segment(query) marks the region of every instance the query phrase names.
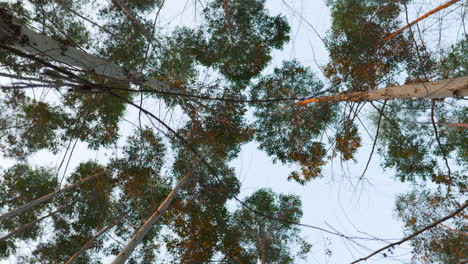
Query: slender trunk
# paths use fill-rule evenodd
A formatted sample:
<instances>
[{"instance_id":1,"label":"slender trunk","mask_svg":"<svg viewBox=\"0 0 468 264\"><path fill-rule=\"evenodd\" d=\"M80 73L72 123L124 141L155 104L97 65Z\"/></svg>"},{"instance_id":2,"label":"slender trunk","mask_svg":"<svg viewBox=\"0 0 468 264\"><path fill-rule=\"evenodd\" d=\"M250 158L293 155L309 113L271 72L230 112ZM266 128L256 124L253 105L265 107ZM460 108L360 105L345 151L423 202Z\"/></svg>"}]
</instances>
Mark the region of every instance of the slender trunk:
<instances>
[{"instance_id":1,"label":"slender trunk","mask_svg":"<svg viewBox=\"0 0 468 264\"><path fill-rule=\"evenodd\" d=\"M70 264L74 263L76 259L82 255L92 244L97 238L122 221L120 220L109 225L105 228L100 231L95 235L88 240L76 253L69 258L65 264Z\"/></svg>"},{"instance_id":2,"label":"slender trunk","mask_svg":"<svg viewBox=\"0 0 468 264\"><path fill-rule=\"evenodd\" d=\"M452 0L428 12L422 16L413 21L405 26L394 32L385 38L384 37L383 41L387 41L392 39L394 37L402 32L406 29L414 25L420 21L437 12L448 7L453 4L461 0Z\"/></svg>"},{"instance_id":3,"label":"slender trunk","mask_svg":"<svg viewBox=\"0 0 468 264\"><path fill-rule=\"evenodd\" d=\"M105 77L147 86L162 91L171 91L169 86L158 81L153 78L148 77L143 74L109 62L96 56L87 53L44 35L38 33L23 26L16 24L13 20L12 16L5 9L0 9L0 44L15 48L32 55L39 56L79 68L88 73L96 74ZM180 90L172 90L175 93L180 93Z\"/></svg>"},{"instance_id":4,"label":"slender trunk","mask_svg":"<svg viewBox=\"0 0 468 264\"><path fill-rule=\"evenodd\" d=\"M29 227L43 220L44 219L49 217L57 213L65 208L71 204L66 204L68 205L63 206L56 210L42 217L23 225L16 229L12 231L6 235L2 237L0 237L0 242L5 240L15 235L16 234L25 230Z\"/></svg>"},{"instance_id":5,"label":"slender trunk","mask_svg":"<svg viewBox=\"0 0 468 264\"><path fill-rule=\"evenodd\" d=\"M261 264L264 264L265 262L265 247L263 239L263 232L262 232L259 230L257 230L257 237L259 245L259 252ZM260 227L259 228L260 230Z\"/></svg>"},{"instance_id":6,"label":"slender trunk","mask_svg":"<svg viewBox=\"0 0 468 264\"><path fill-rule=\"evenodd\" d=\"M112 0L112 1L118 8L122 10L122 11L132 22L145 37L149 43L150 42L154 39L153 38L150 33L146 31L142 24L141 25L138 21L128 8L119 0Z\"/></svg>"},{"instance_id":7,"label":"slender trunk","mask_svg":"<svg viewBox=\"0 0 468 264\"><path fill-rule=\"evenodd\" d=\"M301 105L311 103L326 103L348 101L360 102L365 101L401 99L426 98L436 99L438 98L457 97L461 97L468 96L468 76L464 76L459 78L439 80L441 81L394 86L381 89L366 91L362 91L344 92L333 95L314 98L298 102L294 105Z\"/></svg>"},{"instance_id":8,"label":"slender trunk","mask_svg":"<svg viewBox=\"0 0 468 264\"><path fill-rule=\"evenodd\" d=\"M105 172L101 172L87 177L81 180L76 183L72 184L48 194L28 203L0 216L0 222L9 217L11 217L19 214L34 206L46 201L67 190L72 189L81 185L97 177L98 176L103 174Z\"/></svg>"},{"instance_id":9,"label":"slender trunk","mask_svg":"<svg viewBox=\"0 0 468 264\"><path fill-rule=\"evenodd\" d=\"M132 238L127 244L120 252L111 264L121 264L126 262L126 261L148 232L160 217L162 213L166 210L177 193L181 188L188 180L189 174L188 174L182 178L172 190L168 195L165 200L161 203L159 207L145 222L138 230Z\"/></svg>"}]
</instances>

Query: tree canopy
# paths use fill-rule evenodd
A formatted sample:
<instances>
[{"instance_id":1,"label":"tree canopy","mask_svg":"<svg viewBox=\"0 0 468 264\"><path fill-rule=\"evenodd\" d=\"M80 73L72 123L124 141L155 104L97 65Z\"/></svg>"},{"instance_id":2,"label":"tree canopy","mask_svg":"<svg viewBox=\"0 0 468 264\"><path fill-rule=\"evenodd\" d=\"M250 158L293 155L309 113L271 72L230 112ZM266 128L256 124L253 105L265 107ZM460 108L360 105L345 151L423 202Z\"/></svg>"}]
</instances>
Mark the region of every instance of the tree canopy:
<instances>
[{"instance_id":1,"label":"tree canopy","mask_svg":"<svg viewBox=\"0 0 468 264\"><path fill-rule=\"evenodd\" d=\"M274 161L293 168L286 178L303 186L330 176L324 167L335 162L368 162L358 182L362 180L374 153L380 155L382 169L390 171L398 181L427 188L398 196L395 213L404 223L405 235L418 234L411 242L414 262L423 263L459 263L467 258L465 215L462 211L419 236L419 231L456 210L463 210L468 168L468 109L463 100L468 92L467 83L448 91L443 99L431 97L426 86L442 80L451 83L466 82L468 57L466 32L447 45L427 43L417 23L424 18L446 8L460 8L460 1L449 1L412 23L408 19L409 0L326 0L331 16L331 26L322 40L330 61L316 69L296 59L286 59L275 65L272 61L292 39L291 26L286 15L272 13L265 0L220 0L200 1L201 9L195 9L195 23L170 25L158 23L166 1L132 0L97 1L93 0L27 0L0 2L0 158L14 163L0 171L0 261L14 256L20 263L103 263L103 258L115 259L113 263L295 263L300 259L307 259L315 245L302 236L300 227L310 227L354 242L370 238L346 236L333 228L326 229L301 223L304 201L294 194L279 194L263 187L241 198L242 183L232 164L247 143L253 142ZM367 93L391 86L399 93L413 83L426 90L426 94L405 99L391 93L388 100L373 100ZM368 160L358 161L358 152L364 148L365 131L370 137L371 152ZM87 156L70 167L76 148L96 155L97 159ZM341 94L351 98L357 91L365 100L327 100ZM45 153L59 158L57 164L41 158ZM30 254L20 249L23 244L31 245ZM366 125L371 124L376 134L370 135Z\"/></svg>"}]
</instances>

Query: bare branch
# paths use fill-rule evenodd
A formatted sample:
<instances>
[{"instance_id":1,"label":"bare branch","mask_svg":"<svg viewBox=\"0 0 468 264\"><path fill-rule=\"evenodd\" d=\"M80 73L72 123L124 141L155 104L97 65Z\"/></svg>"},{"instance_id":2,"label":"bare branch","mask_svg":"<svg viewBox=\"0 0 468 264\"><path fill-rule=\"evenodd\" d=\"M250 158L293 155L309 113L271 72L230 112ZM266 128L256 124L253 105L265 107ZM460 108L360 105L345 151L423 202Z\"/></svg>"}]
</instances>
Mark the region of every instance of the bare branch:
<instances>
[{"instance_id":1,"label":"bare branch","mask_svg":"<svg viewBox=\"0 0 468 264\"><path fill-rule=\"evenodd\" d=\"M388 41L395 37L397 35L404 31L406 29L416 24L422 20L435 13L450 6L455 3L461 0L452 0L428 12L422 16L413 21L405 26L394 32L390 34L390 35L383 39L383 41Z\"/></svg>"},{"instance_id":2,"label":"bare branch","mask_svg":"<svg viewBox=\"0 0 468 264\"><path fill-rule=\"evenodd\" d=\"M392 243L380 249L375 251L371 254L366 257L361 258L355 261L351 262L351 264L354 264L359 262L364 261L381 252L385 250L401 244L409 240L430 229L440 224L441 223L454 217L468 207L468 202L467 200L464 204L452 213L440 219L425 227L406 237L401 240L394 243Z\"/></svg>"},{"instance_id":3,"label":"bare branch","mask_svg":"<svg viewBox=\"0 0 468 264\"><path fill-rule=\"evenodd\" d=\"M379 133L381 122L383 114L384 108L386 106L387 100L385 100L383 105L379 112L380 112L379 118L378 121L376 135L375 134L373 145L365 168L360 178L359 177L359 181L363 178L367 170L373 155L377 141Z\"/></svg>"}]
</instances>

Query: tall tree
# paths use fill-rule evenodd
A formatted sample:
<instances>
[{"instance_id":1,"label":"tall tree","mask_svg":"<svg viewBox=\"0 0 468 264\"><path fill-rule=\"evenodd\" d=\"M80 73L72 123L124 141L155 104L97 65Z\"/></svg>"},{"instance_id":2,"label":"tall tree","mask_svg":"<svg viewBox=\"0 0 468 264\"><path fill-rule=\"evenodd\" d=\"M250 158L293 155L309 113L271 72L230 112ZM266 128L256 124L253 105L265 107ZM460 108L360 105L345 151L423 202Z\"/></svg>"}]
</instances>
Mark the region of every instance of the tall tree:
<instances>
[{"instance_id":1,"label":"tall tree","mask_svg":"<svg viewBox=\"0 0 468 264\"><path fill-rule=\"evenodd\" d=\"M167 251L174 257L167 262L194 263L214 261L241 263L290 263L311 247L300 238L296 225L302 215L301 202L293 195L281 195L262 189L243 201L239 200L240 183L229 164L237 157L242 145L252 140L277 161L300 166L288 178L303 184L323 175L322 166L339 155L342 160L352 160L362 143L357 123L364 102L350 102L350 97L411 88L423 91L434 86L438 97L450 97L446 79L454 78L460 97L466 92L466 36L438 58L422 43L417 42L411 29L401 32L404 27L399 18L405 13L407 1L367 0L328 0L332 15L332 27L324 40L331 57L323 72L330 82L323 82L307 67L294 60L285 62L271 71L267 69L275 50L280 50L289 40L289 25L284 16L269 14L265 0L211 0L200 11L200 22L191 26L158 27L158 18L165 1L131 0L96 1L92 0L28 0L0 2L0 76L13 80L0 91L0 154L18 162L0 176L0 212L19 212L3 215L0 230L8 237L0 242L0 258L6 258L14 252L22 241L35 242L32 254L20 257L21 263L58 262L99 263L103 254L117 256L116 263L160 263L158 252ZM458 195L454 189L467 187L462 172L466 166L466 129L441 129L444 124L466 124L466 107L433 101L398 100L386 103L376 114L377 132L374 145L383 156L383 167L394 169L401 180L431 179L434 183L447 185L451 195ZM105 154L102 162L86 161L64 176L65 188L55 177L64 170L65 159L54 169L30 166L31 157L43 151L72 156L76 145ZM227 204L233 198L243 206L233 213ZM314 103L292 106L295 102L309 99ZM164 116L169 111L177 116L177 122ZM138 124L127 120L128 116L138 116ZM298 255L288 249L303 246ZM405 85L396 85L404 74ZM124 127L128 124L133 125L132 132ZM23 226L29 231L18 231Z\"/></svg>"},{"instance_id":2,"label":"tall tree","mask_svg":"<svg viewBox=\"0 0 468 264\"><path fill-rule=\"evenodd\" d=\"M277 194L268 189L260 189L243 201L256 212L246 208L241 208L234 213L233 220L235 228L239 234L240 243L245 246L249 253L257 258L262 264L267 263L294 263L294 254L304 257L309 252L311 245L305 242L299 235L299 228L290 223L299 221L302 216L302 207L301 202L297 196ZM292 250L294 243L299 249L297 253ZM281 219L284 221L277 221Z\"/></svg>"},{"instance_id":3,"label":"tall tree","mask_svg":"<svg viewBox=\"0 0 468 264\"><path fill-rule=\"evenodd\" d=\"M468 251L466 247L466 243L468 234L468 229L466 225L466 213L462 211L454 217L419 236L411 241L413 248L413 260L419 263L462 263L468 256ZM464 202L458 199L456 195L452 194L446 195L446 188L441 188L435 191L425 189L415 190L409 193L401 195L397 198L396 209L398 216L404 223L405 233L410 233L438 219L452 211ZM462 189L455 190L463 195L467 187Z\"/></svg>"}]
</instances>

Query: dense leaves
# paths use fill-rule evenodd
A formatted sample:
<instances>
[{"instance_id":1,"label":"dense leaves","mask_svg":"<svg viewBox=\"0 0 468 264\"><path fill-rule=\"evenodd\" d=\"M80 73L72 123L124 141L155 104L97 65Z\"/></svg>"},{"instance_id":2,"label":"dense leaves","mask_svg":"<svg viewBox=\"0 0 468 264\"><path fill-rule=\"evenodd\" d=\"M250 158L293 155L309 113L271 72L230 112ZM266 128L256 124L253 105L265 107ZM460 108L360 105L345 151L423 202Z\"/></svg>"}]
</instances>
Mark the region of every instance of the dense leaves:
<instances>
[{"instance_id":1,"label":"dense leaves","mask_svg":"<svg viewBox=\"0 0 468 264\"><path fill-rule=\"evenodd\" d=\"M381 125L381 135L382 143L380 151L384 158L383 167L394 168L398 177L403 181L414 181L418 178L431 180L437 183L466 185L462 171L466 169L466 149L463 143L466 139L467 130L450 127L451 123L466 123L466 107L454 107L439 105L434 115L436 127L438 131L438 139L435 134L431 117L431 102L398 101L388 104ZM444 161L445 157L452 162L447 165Z\"/></svg>"},{"instance_id":2,"label":"dense leaves","mask_svg":"<svg viewBox=\"0 0 468 264\"><path fill-rule=\"evenodd\" d=\"M250 255L254 256L263 263L294 263L294 254L298 254L298 256L304 256L309 252L311 245L305 242L299 235L299 230L297 226L290 224L300 220L302 213L301 202L297 196L291 195L279 195L274 193L268 189L260 189L248 197L244 201L251 209L244 207L235 212L233 218L234 224L240 238L240 242L247 250ZM295 253L293 249L298 249ZM276 220L281 219L281 221Z\"/></svg>"},{"instance_id":3,"label":"dense leaves","mask_svg":"<svg viewBox=\"0 0 468 264\"><path fill-rule=\"evenodd\" d=\"M398 72L400 64L404 62L406 58L413 56L410 51L410 44L407 36L401 34L388 41L383 39L400 27L398 18L403 4L409 1L388 1L372 0L368 1L350 0L337 0L328 2L332 12L332 26L325 39L326 46L331 57L331 62L325 67L325 74L336 85L342 85L349 90L367 90L374 89L383 82L387 84L392 83L392 75Z\"/></svg>"},{"instance_id":4,"label":"dense leaves","mask_svg":"<svg viewBox=\"0 0 468 264\"><path fill-rule=\"evenodd\" d=\"M224 75L231 80L247 81L259 74L271 59L270 53L273 48L280 49L289 39L289 26L284 17L280 16L270 17L264 8L265 0L236 0L234 1L212 1L210 5L205 9L204 14L207 24L208 29L206 33L201 34L199 42L195 48L197 58L203 65L216 67Z\"/></svg>"},{"instance_id":5,"label":"dense leaves","mask_svg":"<svg viewBox=\"0 0 468 264\"><path fill-rule=\"evenodd\" d=\"M315 105L311 104L305 107L290 107L290 101L279 101L257 105L255 112L257 120L254 124L255 132L255 139L260 143L260 147L277 160L283 163L298 162L301 167L301 173L295 172L289 177L299 182L304 183L321 175L321 168L325 163L326 153L324 144L320 139L328 125L334 121L336 108L332 105ZM308 68L302 66L296 61L284 62L282 68L276 68L272 74L263 77L252 89L252 98L300 98L322 94L323 85Z\"/></svg>"},{"instance_id":6,"label":"dense leaves","mask_svg":"<svg viewBox=\"0 0 468 264\"><path fill-rule=\"evenodd\" d=\"M240 201L241 183L229 163L237 158L244 144L255 139L260 148L276 161L299 166L288 178L302 184L323 176L323 165L338 157L343 161L356 160L356 154L363 143L357 121L365 125L360 118L363 103L293 105L296 100L334 94L343 91L368 91L404 80L409 83L466 75L466 36L440 54L434 54L422 41L418 42L412 29L388 39L389 34L403 25L400 20L410 0L329 0L333 25L324 39L331 60L323 69L328 82L323 82L311 69L292 59L273 69L268 67L275 50L281 50L289 40L290 26L283 15L270 13L264 0L212 0L203 6L199 23L190 26L158 27L158 15L166 1L124 0L103 2L93 0L55 1L30 0L2 2L0 6L15 16L15 22L58 40L67 48L76 48L123 67L124 71L135 70L169 85L172 89L169 93L135 83L116 81L96 73L55 62L45 55L33 60L4 49L0 52L1 76L12 78L0 95L0 155L17 163L0 173L0 212L4 213L69 184L74 184L92 175L98 176L24 212L0 222L0 231L3 237L24 224L32 224L24 230L0 242L0 260L16 254L21 263L64 263L88 241L101 231L105 230L78 259L76 263L100 263L104 255L116 255L167 197L181 179L189 179L172 197L172 203L131 255L127 263L208 263L294 263L310 251L311 245L300 237L296 224L302 218L302 204L297 196L277 194L267 189L260 189L239 203L237 210L227 205L234 200ZM447 195L426 191L414 192L398 198L397 211L409 234L454 208L465 189L468 151L467 108L453 101L437 102L405 100L389 102L371 117L379 129L376 140L383 167L394 171L398 179L415 183L426 179L447 189ZM413 241L415 261L457 263L466 258L462 234L467 234L460 216L450 223L451 228L439 228ZM76 145L99 153L99 161L82 162L61 180L63 168L33 167L32 160L43 152L72 156ZM32 255L19 251L22 242L32 244ZM159 259L166 252L171 258ZM82 89L95 86L101 90ZM131 109L125 101L134 103Z\"/></svg>"},{"instance_id":7,"label":"dense leaves","mask_svg":"<svg viewBox=\"0 0 468 264\"><path fill-rule=\"evenodd\" d=\"M419 263L443 263L452 264L463 262L468 256L468 251L466 247L466 237L468 230L466 223L466 214L461 213L452 219L443 223L412 240L413 252L414 253L413 260ZM398 197L396 207L398 217L405 223L405 232L409 234L449 214L457 208L464 201L458 201L454 195L447 195L441 190L436 191L426 190L416 190ZM463 193L464 189L458 189Z\"/></svg>"},{"instance_id":8,"label":"dense leaves","mask_svg":"<svg viewBox=\"0 0 468 264\"><path fill-rule=\"evenodd\" d=\"M55 176L53 172L50 168L32 168L26 164L18 164L0 173L0 212L3 214L26 203L39 198L53 191L58 184ZM16 216L6 219L0 223L0 231L5 234L18 228L23 224L32 222L36 220L53 208L53 205L48 204L36 205L32 210L28 210ZM13 239L7 240L0 240L0 258L4 258L15 253L18 247L17 242L24 240L34 240L40 237L44 229L41 225L34 224L23 232L18 233Z\"/></svg>"}]
</instances>

